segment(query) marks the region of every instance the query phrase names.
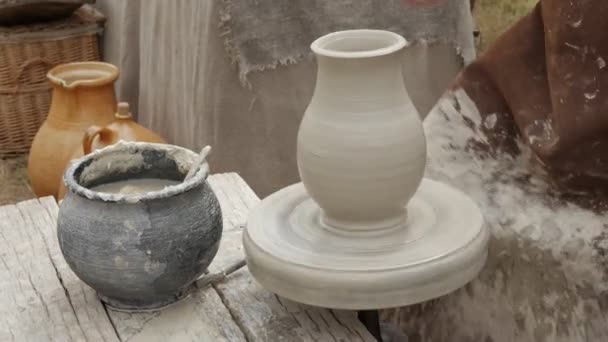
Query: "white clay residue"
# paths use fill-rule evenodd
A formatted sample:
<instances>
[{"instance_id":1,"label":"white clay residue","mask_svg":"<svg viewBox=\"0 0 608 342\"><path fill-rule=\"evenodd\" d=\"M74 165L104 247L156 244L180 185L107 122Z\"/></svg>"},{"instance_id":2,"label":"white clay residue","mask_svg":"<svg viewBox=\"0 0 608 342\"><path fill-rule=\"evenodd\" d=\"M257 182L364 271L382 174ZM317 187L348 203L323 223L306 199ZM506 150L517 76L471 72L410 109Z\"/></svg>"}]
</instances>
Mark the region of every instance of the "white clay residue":
<instances>
[{"instance_id":1,"label":"white clay residue","mask_svg":"<svg viewBox=\"0 0 608 342\"><path fill-rule=\"evenodd\" d=\"M582 18L578 20L579 21L569 23L571 27L576 28L580 27L582 23Z\"/></svg>"},{"instance_id":2,"label":"white clay residue","mask_svg":"<svg viewBox=\"0 0 608 342\"><path fill-rule=\"evenodd\" d=\"M596 61L597 65L600 70L606 67L606 62L602 57L598 57Z\"/></svg>"},{"instance_id":3,"label":"white clay residue","mask_svg":"<svg viewBox=\"0 0 608 342\"><path fill-rule=\"evenodd\" d=\"M111 173L124 173L131 169L140 167L145 164L143 156L143 151L147 150L165 153L165 157L175 162L179 173L187 174L193 162L197 158L197 154L187 149L173 145L136 142L126 142L122 140L115 144L98 150L71 164L70 169L71 174L75 173L80 161L87 160L93 160L81 173L73 186L79 187L83 184L94 183L96 179ZM125 201L129 203L137 203L143 198L151 195L156 196L169 197L183 192L204 182L209 172L209 165L205 162L193 178L187 181L164 185L156 190L149 189L137 190L133 189L117 190L113 192L100 192L99 188L91 189L81 188L83 196L90 199L108 201ZM166 185L174 185L169 187Z\"/></svg>"},{"instance_id":4,"label":"white clay residue","mask_svg":"<svg viewBox=\"0 0 608 342\"><path fill-rule=\"evenodd\" d=\"M497 120L497 115L495 113L488 115L484 120L484 127L487 129L492 129L496 126Z\"/></svg>"},{"instance_id":5,"label":"white clay residue","mask_svg":"<svg viewBox=\"0 0 608 342\"><path fill-rule=\"evenodd\" d=\"M450 332L454 341L476 340L501 341L605 341L605 309L593 307L598 296L608 293L608 283L605 278L607 239L605 225L606 213L588 209L554 194L555 188L546 181L543 168L537 169L536 163L543 164L530 148L519 139L515 141L521 153L514 156L507 153L498 153L493 157L471 152L470 142L487 140L478 125L472 128L461 123L462 117L473 118L479 115L467 108L457 111L453 106L455 96L460 104L465 92L448 92L423 122L428 143L427 177L450 184L464 191L479 204L493 236L486 267L477 279L469 284L467 291L457 291L428 305L420 305L401 308L395 317L402 317L399 323L419 331L427 331L433 336L422 336L420 340L445 340L444 331L436 329L437 325L459 327ZM550 122L540 120L530 127L532 133L544 137L546 128L550 129ZM589 324L595 330L581 334L580 326L593 321L598 317L598 321ZM548 329L538 329L549 321ZM496 324L496 317L501 317L500 324Z\"/></svg>"},{"instance_id":6,"label":"white clay residue","mask_svg":"<svg viewBox=\"0 0 608 342\"><path fill-rule=\"evenodd\" d=\"M598 93L598 91L597 91L593 93L584 93L584 95L587 100L591 100L595 98L596 98L596 97Z\"/></svg>"},{"instance_id":7,"label":"white clay residue","mask_svg":"<svg viewBox=\"0 0 608 342\"><path fill-rule=\"evenodd\" d=\"M515 157L505 154L496 159L480 159L473 154L465 152L471 138L480 139L473 130L464 125L450 125L443 119L444 115L432 112L424 122L426 135L433 139L433 143L428 145L429 165L428 170L433 179L445 181L451 184L459 184L459 188L463 189L479 203L490 226L496 235L502 236L516 232L520 233L532 222L542 222L550 216L555 222L552 226L554 230L560 230L564 233L561 239L564 244L572 242L574 227L584 227L579 231L574 231L577 238L581 238L587 245L595 236L602 234L604 226L590 223L601 221L605 215L557 200L551 200L551 204L560 209L553 208L546 204L548 184L537 177L528 178L530 188L525 196L521 185L515 181L507 182L499 182L495 179L517 179L530 173L532 151L525 145L518 143L521 154ZM468 96L462 89L461 91L449 93L439 100L438 105L432 110L442 112L449 118L449 122L457 122L462 115L471 115L468 111L457 112L451 105L454 95L462 103L461 97ZM553 132L550 120L536 120L529 129L546 140ZM559 255L560 243L545 243L547 231L539 231L538 242L544 247L554 250L554 254ZM576 273L581 272L583 267L591 267L593 263L578 260L567 261L568 266L576 267ZM589 271L588 275L596 278L595 284L603 291L608 291L608 284L600 280L602 275L595 271ZM579 257L591 257L582 253ZM473 113L472 117L476 117L478 113Z\"/></svg>"},{"instance_id":8,"label":"white clay residue","mask_svg":"<svg viewBox=\"0 0 608 342\"><path fill-rule=\"evenodd\" d=\"M97 192L116 194L123 194L144 193L161 190L169 186L180 184L180 181L162 179L152 178L145 178L143 179L134 179L102 184L91 189Z\"/></svg>"},{"instance_id":9,"label":"white clay residue","mask_svg":"<svg viewBox=\"0 0 608 342\"><path fill-rule=\"evenodd\" d=\"M143 158L141 154L134 154L127 151L105 155L99 160L94 160L82 173L79 179L81 183L88 183L105 175L110 172L123 173L132 168L134 168L144 163Z\"/></svg>"},{"instance_id":10,"label":"white clay residue","mask_svg":"<svg viewBox=\"0 0 608 342\"><path fill-rule=\"evenodd\" d=\"M110 172L121 173L144 164L143 156L136 151L154 146L156 144L126 142L122 140L111 146L93 152L89 157L93 157L93 162L85 169L79 179L80 183L88 183ZM190 167L196 156L196 154L189 150L175 146L169 145L156 146L155 150L166 152L167 157L175 161L180 172L185 174L189 171Z\"/></svg>"},{"instance_id":11,"label":"white clay residue","mask_svg":"<svg viewBox=\"0 0 608 342\"><path fill-rule=\"evenodd\" d=\"M578 46L568 42L565 42L564 44L569 47L575 50L579 51L581 48Z\"/></svg>"},{"instance_id":12,"label":"white clay residue","mask_svg":"<svg viewBox=\"0 0 608 342\"><path fill-rule=\"evenodd\" d=\"M533 121L530 125L526 126L524 130L525 133L528 137L528 141L530 145L535 145L546 144L555 139L555 135L553 130L552 121L551 119L538 119Z\"/></svg>"}]
</instances>

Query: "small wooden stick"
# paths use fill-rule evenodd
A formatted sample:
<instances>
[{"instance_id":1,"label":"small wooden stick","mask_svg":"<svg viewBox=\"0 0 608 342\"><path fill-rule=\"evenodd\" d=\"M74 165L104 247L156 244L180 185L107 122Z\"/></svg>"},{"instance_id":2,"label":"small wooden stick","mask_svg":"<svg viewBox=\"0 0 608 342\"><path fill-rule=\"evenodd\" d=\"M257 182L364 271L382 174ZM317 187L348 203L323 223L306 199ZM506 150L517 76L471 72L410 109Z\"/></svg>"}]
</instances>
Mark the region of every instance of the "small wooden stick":
<instances>
[{"instance_id":1,"label":"small wooden stick","mask_svg":"<svg viewBox=\"0 0 608 342\"><path fill-rule=\"evenodd\" d=\"M200 289L213 284L225 278L232 273L233 273L246 265L246 260L242 259L228 266L224 270L220 271L222 272L205 274L196 281L196 286Z\"/></svg>"},{"instance_id":2,"label":"small wooden stick","mask_svg":"<svg viewBox=\"0 0 608 342\"><path fill-rule=\"evenodd\" d=\"M205 160L207 156L210 152L211 150L211 146L207 145L202 149L197 158L191 167L189 171L184 180L185 181L186 181L196 174L196 173Z\"/></svg>"}]
</instances>

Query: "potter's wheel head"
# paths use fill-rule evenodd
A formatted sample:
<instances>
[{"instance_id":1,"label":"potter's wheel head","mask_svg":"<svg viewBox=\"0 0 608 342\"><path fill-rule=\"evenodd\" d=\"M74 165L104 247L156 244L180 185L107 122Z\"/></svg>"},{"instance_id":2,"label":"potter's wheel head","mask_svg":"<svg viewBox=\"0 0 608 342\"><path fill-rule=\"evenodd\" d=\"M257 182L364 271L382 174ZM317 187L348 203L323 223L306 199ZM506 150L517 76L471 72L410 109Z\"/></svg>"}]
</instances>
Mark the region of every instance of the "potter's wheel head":
<instances>
[{"instance_id":1,"label":"potter's wheel head","mask_svg":"<svg viewBox=\"0 0 608 342\"><path fill-rule=\"evenodd\" d=\"M329 308L359 310L387 308L408 305L432 299L449 293L461 287L477 276L486 261L488 236L479 207L463 193L441 183L425 179L407 207L407 220L388 229L374 230L334 228L323 223L319 207L308 195L301 183L283 189L266 198L251 214L243 240L250 271L262 286L279 295L301 303Z\"/></svg>"}]
</instances>

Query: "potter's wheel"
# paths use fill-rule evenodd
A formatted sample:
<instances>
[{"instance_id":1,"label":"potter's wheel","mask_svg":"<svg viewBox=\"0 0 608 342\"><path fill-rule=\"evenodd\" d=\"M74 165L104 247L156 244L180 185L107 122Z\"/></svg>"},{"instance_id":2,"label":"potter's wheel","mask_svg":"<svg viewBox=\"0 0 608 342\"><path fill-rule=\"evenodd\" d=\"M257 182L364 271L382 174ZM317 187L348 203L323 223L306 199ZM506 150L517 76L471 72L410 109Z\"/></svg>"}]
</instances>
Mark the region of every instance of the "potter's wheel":
<instances>
[{"instance_id":1,"label":"potter's wheel","mask_svg":"<svg viewBox=\"0 0 608 342\"><path fill-rule=\"evenodd\" d=\"M251 213L243 240L250 272L265 288L281 296L301 303L329 308L359 310L388 308L409 305L445 295L465 285L479 273L486 260L488 235L478 206L463 193L441 183L424 179L408 206L408 220L399 226L379 231L348 230L332 228L321 223L319 206L308 195L302 183L287 187L267 197Z\"/></svg>"}]
</instances>

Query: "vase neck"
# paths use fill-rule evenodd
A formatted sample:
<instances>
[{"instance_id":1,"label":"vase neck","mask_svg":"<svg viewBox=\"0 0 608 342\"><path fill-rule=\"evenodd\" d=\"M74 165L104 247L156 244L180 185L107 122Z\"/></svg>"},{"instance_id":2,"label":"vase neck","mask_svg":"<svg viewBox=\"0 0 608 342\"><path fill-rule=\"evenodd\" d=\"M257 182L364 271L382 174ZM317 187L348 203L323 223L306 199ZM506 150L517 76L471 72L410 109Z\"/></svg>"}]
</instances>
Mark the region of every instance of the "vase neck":
<instances>
[{"instance_id":1,"label":"vase neck","mask_svg":"<svg viewBox=\"0 0 608 342\"><path fill-rule=\"evenodd\" d=\"M108 123L113 120L113 115L116 110L116 99L113 84L96 87L81 87L73 89L65 89L60 86L53 86L53 95L49 115L50 120L69 122L73 124L82 124L87 125L92 123L99 124Z\"/></svg>"},{"instance_id":2,"label":"vase neck","mask_svg":"<svg viewBox=\"0 0 608 342\"><path fill-rule=\"evenodd\" d=\"M342 100L364 101L405 95L405 88L398 52L387 55L356 59L330 57L324 56L317 56L318 66L317 81L315 89L315 98L327 96Z\"/></svg>"}]
</instances>

